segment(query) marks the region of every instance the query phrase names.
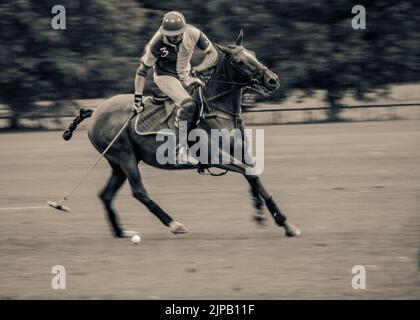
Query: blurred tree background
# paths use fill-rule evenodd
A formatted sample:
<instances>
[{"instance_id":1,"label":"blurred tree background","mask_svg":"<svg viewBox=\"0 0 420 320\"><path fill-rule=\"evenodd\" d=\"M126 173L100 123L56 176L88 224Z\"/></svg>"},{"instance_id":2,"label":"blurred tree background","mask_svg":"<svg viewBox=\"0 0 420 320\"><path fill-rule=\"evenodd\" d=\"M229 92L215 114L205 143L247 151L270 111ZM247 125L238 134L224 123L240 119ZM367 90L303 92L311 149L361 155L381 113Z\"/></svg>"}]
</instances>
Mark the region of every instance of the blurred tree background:
<instances>
[{"instance_id":1,"label":"blurred tree background","mask_svg":"<svg viewBox=\"0 0 420 320\"><path fill-rule=\"evenodd\" d=\"M240 29L245 30L244 46L255 51L260 60L266 64L281 77L282 87L270 98L279 101L298 88L308 95L317 90L325 90L331 120L337 119L340 108L339 100L345 93L352 93L362 99L365 94L392 84L416 82L420 69L420 7L416 1L390 1L386 0L362 1L337 0L333 2L325 0L310 1L296 0L244 0L240 2L217 0L194 2L190 0L157 1L153 0L71 0L63 0L58 2L43 0L17 0L0 4L0 102L9 106L15 116L10 126L18 126L19 115L32 110L34 102L44 100L57 101L68 99L103 98L120 93L132 92L135 72L144 46L160 25L163 14L170 10L178 10L184 13L188 21L205 32L212 41L226 44L234 41ZM355 4L362 4L366 9L366 30L352 30L351 20L355 16L350 11ZM56 15L50 12L55 4L63 5L66 10L66 30L54 30L51 26L51 20Z\"/></svg>"}]
</instances>

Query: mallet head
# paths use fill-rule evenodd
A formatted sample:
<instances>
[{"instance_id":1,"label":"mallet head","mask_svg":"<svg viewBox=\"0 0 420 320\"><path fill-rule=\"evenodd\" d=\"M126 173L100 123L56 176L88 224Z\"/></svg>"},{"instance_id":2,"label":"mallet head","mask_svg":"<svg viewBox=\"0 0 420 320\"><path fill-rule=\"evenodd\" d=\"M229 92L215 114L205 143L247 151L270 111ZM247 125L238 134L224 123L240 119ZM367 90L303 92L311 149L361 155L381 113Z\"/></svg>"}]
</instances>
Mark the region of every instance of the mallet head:
<instances>
[{"instance_id":1,"label":"mallet head","mask_svg":"<svg viewBox=\"0 0 420 320\"><path fill-rule=\"evenodd\" d=\"M61 204L57 204L56 202L51 201L47 201L47 205L55 209L66 212L72 211L71 210L70 208L66 206Z\"/></svg>"}]
</instances>

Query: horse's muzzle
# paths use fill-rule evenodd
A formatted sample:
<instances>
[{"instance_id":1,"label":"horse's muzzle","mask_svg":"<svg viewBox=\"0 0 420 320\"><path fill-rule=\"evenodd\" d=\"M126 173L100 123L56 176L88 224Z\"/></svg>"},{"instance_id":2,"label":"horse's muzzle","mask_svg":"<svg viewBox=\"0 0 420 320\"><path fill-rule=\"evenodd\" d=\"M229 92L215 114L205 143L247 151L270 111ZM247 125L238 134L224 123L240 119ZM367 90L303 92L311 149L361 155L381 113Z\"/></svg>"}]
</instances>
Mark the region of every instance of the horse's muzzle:
<instances>
[{"instance_id":1,"label":"horse's muzzle","mask_svg":"<svg viewBox=\"0 0 420 320\"><path fill-rule=\"evenodd\" d=\"M264 84L266 88L270 91L274 91L278 89L280 86L279 80L278 76L274 73L268 70L267 70L264 75Z\"/></svg>"}]
</instances>

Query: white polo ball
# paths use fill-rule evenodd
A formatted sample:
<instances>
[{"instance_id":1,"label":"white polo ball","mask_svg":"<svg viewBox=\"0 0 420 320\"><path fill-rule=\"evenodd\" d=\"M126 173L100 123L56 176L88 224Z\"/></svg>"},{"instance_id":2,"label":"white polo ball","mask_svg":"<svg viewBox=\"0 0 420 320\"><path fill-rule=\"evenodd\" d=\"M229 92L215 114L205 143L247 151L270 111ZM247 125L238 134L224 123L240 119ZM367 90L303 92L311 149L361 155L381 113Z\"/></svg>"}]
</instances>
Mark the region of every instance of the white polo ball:
<instances>
[{"instance_id":1,"label":"white polo ball","mask_svg":"<svg viewBox=\"0 0 420 320\"><path fill-rule=\"evenodd\" d=\"M131 240L133 244L139 244L141 241L141 237L138 235L134 235Z\"/></svg>"}]
</instances>

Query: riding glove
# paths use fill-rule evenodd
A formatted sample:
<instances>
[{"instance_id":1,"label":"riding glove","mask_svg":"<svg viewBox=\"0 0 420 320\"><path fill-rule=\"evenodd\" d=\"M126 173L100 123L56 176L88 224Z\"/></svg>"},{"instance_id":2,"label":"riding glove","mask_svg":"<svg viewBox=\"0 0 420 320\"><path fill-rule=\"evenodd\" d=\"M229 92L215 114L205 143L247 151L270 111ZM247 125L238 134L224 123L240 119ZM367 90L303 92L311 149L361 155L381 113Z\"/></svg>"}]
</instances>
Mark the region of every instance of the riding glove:
<instances>
[{"instance_id":1,"label":"riding glove","mask_svg":"<svg viewBox=\"0 0 420 320\"><path fill-rule=\"evenodd\" d=\"M141 113L144 109L144 104L142 99L142 95L140 94L135 94L134 97L134 103L132 107L133 112L137 113Z\"/></svg>"},{"instance_id":2,"label":"riding glove","mask_svg":"<svg viewBox=\"0 0 420 320\"><path fill-rule=\"evenodd\" d=\"M193 85L202 86L204 86L204 83L198 78L192 77L190 77L183 81L183 85L186 89L187 88Z\"/></svg>"}]
</instances>

